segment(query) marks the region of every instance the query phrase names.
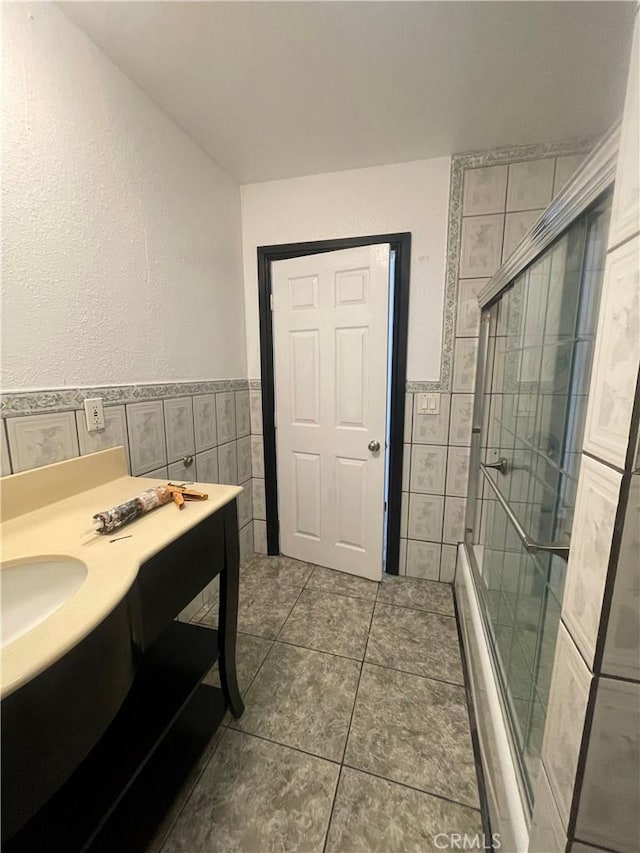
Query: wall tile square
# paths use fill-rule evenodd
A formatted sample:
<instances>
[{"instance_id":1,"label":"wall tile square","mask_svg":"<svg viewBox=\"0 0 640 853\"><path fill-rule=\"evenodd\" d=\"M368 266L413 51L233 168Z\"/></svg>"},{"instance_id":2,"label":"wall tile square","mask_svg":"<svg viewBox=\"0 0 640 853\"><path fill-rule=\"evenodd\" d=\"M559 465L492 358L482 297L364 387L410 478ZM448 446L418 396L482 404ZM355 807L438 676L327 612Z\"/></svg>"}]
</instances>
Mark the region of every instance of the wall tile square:
<instances>
[{"instance_id":1,"label":"wall tile square","mask_svg":"<svg viewBox=\"0 0 640 853\"><path fill-rule=\"evenodd\" d=\"M619 555L617 565L602 666L602 673L640 681L640 474L633 474L631 480Z\"/></svg>"},{"instance_id":2,"label":"wall tile square","mask_svg":"<svg viewBox=\"0 0 640 853\"><path fill-rule=\"evenodd\" d=\"M181 459L167 466L168 476L171 482L179 484L182 483L195 482L197 477L196 466L193 461L187 466Z\"/></svg>"},{"instance_id":3,"label":"wall tile square","mask_svg":"<svg viewBox=\"0 0 640 853\"><path fill-rule=\"evenodd\" d=\"M164 400L164 411L167 446L167 457L169 462L177 461L187 455L193 455L195 448L193 411L191 396Z\"/></svg>"},{"instance_id":4,"label":"wall tile square","mask_svg":"<svg viewBox=\"0 0 640 853\"><path fill-rule=\"evenodd\" d=\"M223 392L216 394L217 435L219 444L225 443L236 438L236 422L235 399L235 394L232 390L231 392Z\"/></svg>"},{"instance_id":5,"label":"wall tile square","mask_svg":"<svg viewBox=\"0 0 640 853\"><path fill-rule=\"evenodd\" d=\"M409 492L402 492L401 505L400 537L406 539L408 535L408 523L409 501Z\"/></svg>"},{"instance_id":6,"label":"wall tile square","mask_svg":"<svg viewBox=\"0 0 640 853\"><path fill-rule=\"evenodd\" d=\"M407 539L401 538L400 542L399 565L399 576L406 576L407 545Z\"/></svg>"},{"instance_id":7,"label":"wall tile square","mask_svg":"<svg viewBox=\"0 0 640 853\"><path fill-rule=\"evenodd\" d=\"M640 237L636 237L609 254L606 261L593 364L584 440L584 449L596 456L624 468L629 440L631 417L640 360Z\"/></svg>"},{"instance_id":8,"label":"wall tile square","mask_svg":"<svg viewBox=\"0 0 640 853\"><path fill-rule=\"evenodd\" d=\"M464 523L465 519L466 499L459 497L446 497L445 501L443 535L443 542L450 544L456 545L464 539Z\"/></svg>"},{"instance_id":9,"label":"wall tile square","mask_svg":"<svg viewBox=\"0 0 640 853\"><path fill-rule=\"evenodd\" d=\"M210 394L208 395L200 395L193 398L193 407L194 419L196 452L200 452L215 447L217 443L216 394Z\"/></svg>"},{"instance_id":10,"label":"wall tile square","mask_svg":"<svg viewBox=\"0 0 640 853\"><path fill-rule=\"evenodd\" d=\"M218 462L219 482L223 484L234 485L238 485L237 453L236 442L232 441L218 447Z\"/></svg>"},{"instance_id":11,"label":"wall tile square","mask_svg":"<svg viewBox=\"0 0 640 853\"><path fill-rule=\"evenodd\" d=\"M451 413L449 435L449 445L470 447L472 426L473 408L473 395L469 394L464 395L458 394L453 394L451 400Z\"/></svg>"},{"instance_id":12,"label":"wall tile square","mask_svg":"<svg viewBox=\"0 0 640 853\"><path fill-rule=\"evenodd\" d=\"M633 236L640 228L640 159L638 155L640 148L640 67L640 21L636 14L630 64L618 155L609 239L609 247L617 245Z\"/></svg>"},{"instance_id":13,"label":"wall tile square","mask_svg":"<svg viewBox=\"0 0 640 853\"><path fill-rule=\"evenodd\" d=\"M439 496L416 494L411 494L409 504L409 515L408 530L409 538L413 539L428 540L434 542L441 541L442 535L443 511L443 497Z\"/></svg>"},{"instance_id":14,"label":"wall tile square","mask_svg":"<svg viewBox=\"0 0 640 853\"><path fill-rule=\"evenodd\" d=\"M411 461L410 492L444 495L447 450L445 446L413 445L411 452L412 456Z\"/></svg>"},{"instance_id":15,"label":"wall tile square","mask_svg":"<svg viewBox=\"0 0 640 853\"><path fill-rule=\"evenodd\" d=\"M505 229L502 253L502 259L503 263L510 256L532 226L542 213L544 209L517 212L507 214L505 221Z\"/></svg>"},{"instance_id":16,"label":"wall tile square","mask_svg":"<svg viewBox=\"0 0 640 853\"><path fill-rule=\"evenodd\" d=\"M4 418L0 422L0 476L5 476L12 473L9 455L8 444L8 440L6 434L6 423Z\"/></svg>"},{"instance_id":17,"label":"wall tile square","mask_svg":"<svg viewBox=\"0 0 640 853\"><path fill-rule=\"evenodd\" d=\"M162 401L149 401L129 404L126 408L131 466L131 471L133 475L159 468L167 464L164 417Z\"/></svg>"},{"instance_id":18,"label":"wall tile square","mask_svg":"<svg viewBox=\"0 0 640 853\"><path fill-rule=\"evenodd\" d=\"M637 853L640 837L640 775L638 765L640 753L640 684L605 678L599 679L577 819L575 834L582 839L613 850Z\"/></svg>"},{"instance_id":19,"label":"wall tile square","mask_svg":"<svg viewBox=\"0 0 640 853\"><path fill-rule=\"evenodd\" d=\"M462 231L459 274L460 278L487 278L492 276L500 266L504 224L504 214L463 218Z\"/></svg>"},{"instance_id":20,"label":"wall tile square","mask_svg":"<svg viewBox=\"0 0 640 853\"><path fill-rule=\"evenodd\" d=\"M218 452L215 447L197 454L195 458L197 481L205 483L219 483Z\"/></svg>"},{"instance_id":21,"label":"wall tile square","mask_svg":"<svg viewBox=\"0 0 640 853\"><path fill-rule=\"evenodd\" d=\"M535 790L534 805L530 833L529 853L564 853L567 841L565 829L562 823L544 768L542 766L539 772Z\"/></svg>"},{"instance_id":22,"label":"wall tile square","mask_svg":"<svg viewBox=\"0 0 640 853\"><path fill-rule=\"evenodd\" d=\"M248 436L251 432L250 399L249 390L235 391L236 421L236 427L237 437L241 437Z\"/></svg>"},{"instance_id":23,"label":"wall tile square","mask_svg":"<svg viewBox=\"0 0 640 853\"><path fill-rule=\"evenodd\" d=\"M468 448L458 447L450 447L448 451L446 486L446 494L451 496L466 497L468 485L470 451Z\"/></svg>"},{"instance_id":24,"label":"wall tile square","mask_svg":"<svg viewBox=\"0 0 640 853\"><path fill-rule=\"evenodd\" d=\"M408 444L403 444L403 458L402 481L402 491L409 491L410 473L411 455L412 447Z\"/></svg>"},{"instance_id":25,"label":"wall tile square","mask_svg":"<svg viewBox=\"0 0 640 853\"><path fill-rule=\"evenodd\" d=\"M56 413L12 418L7 420L7 430L12 464L14 473L69 459L80 455L75 417L73 412Z\"/></svg>"},{"instance_id":26,"label":"wall tile square","mask_svg":"<svg viewBox=\"0 0 640 853\"><path fill-rule=\"evenodd\" d=\"M404 443L411 442L413 418L413 393L406 393L405 398L404 434Z\"/></svg>"},{"instance_id":27,"label":"wall tile square","mask_svg":"<svg viewBox=\"0 0 640 853\"><path fill-rule=\"evenodd\" d=\"M251 437L248 435L237 440L237 469L238 483L242 484L251 479L252 473L252 460Z\"/></svg>"},{"instance_id":28,"label":"wall tile square","mask_svg":"<svg viewBox=\"0 0 640 853\"><path fill-rule=\"evenodd\" d=\"M75 412L80 451L80 455L85 455L117 446L124 446L128 469L130 470L129 450L125 406L104 407L105 428L103 430L87 432L86 419L84 410Z\"/></svg>"},{"instance_id":29,"label":"wall tile square","mask_svg":"<svg viewBox=\"0 0 640 853\"><path fill-rule=\"evenodd\" d=\"M453 371L453 389L454 393L472 393L475 387L477 352L478 354L478 340L474 338L457 338L455 342L454 364Z\"/></svg>"},{"instance_id":30,"label":"wall tile square","mask_svg":"<svg viewBox=\"0 0 640 853\"><path fill-rule=\"evenodd\" d=\"M247 564L254 556L254 540L253 523L250 522L242 528L241 528L239 533L240 553L240 565L243 566Z\"/></svg>"},{"instance_id":31,"label":"wall tile square","mask_svg":"<svg viewBox=\"0 0 640 853\"><path fill-rule=\"evenodd\" d=\"M542 751L542 758L552 792L564 827L568 825L569 812L572 800L591 680L591 675L564 625L560 623L558 632Z\"/></svg>"},{"instance_id":32,"label":"wall tile square","mask_svg":"<svg viewBox=\"0 0 640 853\"><path fill-rule=\"evenodd\" d=\"M159 479L167 481L169 478L168 469L166 465L161 467L144 473L136 476L138 476L142 478Z\"/></svg>"},{"instance_id":33,"label":"wall tile square","mask_svg":"<svg viewBox=\"0 0 640 853\"><path fill-rule=\"evenodd\" d=\"M238 529L242 528L252 520L252 496L251 483L245 483L243 490L237 498Z\"/></svg>"},{"instance_id":34,"label":"wall tile square","mask_svg":"<svg viewBox=\"0 0 640 853\"><path fill-rule=\"evenodd\" d=\"M465 169L464 174L463 199L463 216L504 212L508 171L508 165L500 165L470 169Z\"/></svg>"},{"instance_id":35,"label":"wall tile square","mask_svg":"<svg viewBox=\"0 0 640 853\"><path fill-rule=\"evenodd\" d=\"M253 517L260 520L266 520L265 483L263 479L255 478L252 481L253 505Z\"/></svg>"},{"instance_id":36,"label":"wall tile square","mask_svg":"<svg viewBox=\"0 0 640 853\"><path fill-rule=\"evenodd\" d=\"M554 198L558 193L573 176L585 158L585 154L574 154L556 158L556 163L554 179L553 192Z\"/></svg>"},{"instance_id":37,"label":"wall tile square","mask_svg":"<svg viewBox=\"0 0 640 853\"><path fill-rule=\"evenodd\" d=\"M429 415L421 414L417 411L418 401L418 395L414 394L413 437L413 443L446 445L448 440L449 416L451 401L451 395L440 393L440 413L436 415Z\"/></svg>"},{"instance_id":38,"label":"wall tile square","mask_svg":"<svg viewBox=\"0 0 640 853\"><path fill-rule=\"evenodd\" d=\"M251 434L262 434L263 430L262 405L262 398L261 391L257 390L249 390L250 400L250 412Z\"/></svg>"},{"instance_id":39,"label":"wall tile square","mask_svg":"<svg viewBox=\"0 0 640 853\"><path fill-rule=\"evenodd\" d=\"M555 158L542 159L509 164L509 174L507 192L507 211L529 210L546 207L552 199L555 164Z\"/></svg>"},{"instance_id":40,"label":"wall tile square","mask_svg":"<svg viewBox=\"0 0 640 853\"><path fill-rule=\"evenodd\" d=\"M251 439L252 474L255 477L264 478L264 463L263 440L262 435L253 436L252 434Z\"/></svg>"},{"instance_id":41,"label":"wall tile square","mask_svg":"<svg viewBox=\"0 0 640 853\"><path fill-rule=\"evenodd\" d=\"M408 539L407 551L406 575L410 577L423 578L437 581L439 577L440 559L441 545L438 543L419 541Z\"/></svg>"},{"instance_id":42,"label":"wall tile square","mask_svg":"<svg viewBox=\"0 0 640 853\"><path fill-rule=\"evenodd\" d=\"M583 456L578 484L572 534L572 542L567 569L562 609L562 617L587 662L593 661L612 541L621 477L619 473L587 456Z\"/></svg>"},{"instance_id":43,"label":"wall tile square","mask_svg":"<svg viewBox=\"0 0 640 853\"><path fill-rule=\"evenodd\" d=\"M254 520L253 525L254 549L256 553L267 554L267 545L266 524L264 521Z\"/></svg>"},{"instance_id":44,"label":"wall tile square","mask_svg":"<svg viewBox=\"0 0 640 853\"><path fill-rule=\"evenodd\" d=\"M473 337L479 335L480 319L480 306L478 300L478 294L489 279L485 278L460 279L458 283L456 333L456 337Z\"/></svg>"},{"instance_id":45,"label":"wall tile square","mask_svg":"<svg viewBox=\"0 0 640 853\"><path fill-rule=\"evenodd\" d=\"M454 545L443 544L442 549L440 571L440 575L439 580L442 582L453 583L455 579L456 566L457 560L457 547Z\"/></svg>"}]
</instances>

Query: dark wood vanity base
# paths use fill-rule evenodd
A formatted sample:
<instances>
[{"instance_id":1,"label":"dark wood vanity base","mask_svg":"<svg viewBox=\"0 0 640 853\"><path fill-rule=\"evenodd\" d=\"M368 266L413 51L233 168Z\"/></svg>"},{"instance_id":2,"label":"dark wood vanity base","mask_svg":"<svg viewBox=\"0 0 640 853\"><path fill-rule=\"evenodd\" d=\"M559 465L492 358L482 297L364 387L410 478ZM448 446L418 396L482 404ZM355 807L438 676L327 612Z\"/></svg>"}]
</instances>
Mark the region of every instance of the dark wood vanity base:
<instances>
[{"instance_id":1,"label":"dark wood vanity base","mask_svg":"<svg viewBox=\"0 0 640 853\"><path fill-rule=\"evenodd\" d=\"M236 505L234 500L143 565L129 597L135 677L127 696L104 734L83 761L41 809L2 847L3 853L81 853L145 851L192 769L229 710L238 718L244 710L236 679L235 656L239 574L239 556ZM219 629L174 621L174 617L211 579L220 574ZM201 683L216 661L219 665L221 689ZM23 768L26 779L38 769L26 763ZM86 679L99 678L99 673L87 672ZM3 777L3 786L11 786L11 779ZM56 733L64 741L66 734L62 729ZM73 705L74 697L71 692L67 700Z\"/></svg>"}]
</instances>

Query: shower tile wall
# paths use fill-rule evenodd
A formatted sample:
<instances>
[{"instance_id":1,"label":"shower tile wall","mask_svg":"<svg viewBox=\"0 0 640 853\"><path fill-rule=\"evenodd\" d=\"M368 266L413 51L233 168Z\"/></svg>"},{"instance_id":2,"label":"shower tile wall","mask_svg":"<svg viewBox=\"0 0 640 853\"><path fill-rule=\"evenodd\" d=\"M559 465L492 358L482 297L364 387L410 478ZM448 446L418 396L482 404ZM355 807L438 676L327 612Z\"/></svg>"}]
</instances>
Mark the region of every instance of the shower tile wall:
<instances>
[{"instance_id":1,"label":"shower tile wall","mask_svg":"<svg viewBox=\"0 0 640 853\"><path fill-rule=\"evenodd\" d=\"M638 70L639 36L637 15L623 122L585 430L584 447L561 616L561 633L556 647L548 717L542 749L544 773L540 774L532 822L530 853L548 853L548 838L559 838L558 849L583 850L601 849L632 853L640 848L640 482L637 389L640 385L640 163Z\"/></svg>"},{"instance_id":2,"label":"shower tile wall","mask_svg":"<svg viewBox=\"0 0 640 853\"><path fill-rule=\"evenodd\" d=\"M454 579L456 544L463 539L473 400L480 317L478 294L582 162L584 154L531 157L531 150L523 150L517 160L462 170L462 220L456 224L451 210L450 228L459 227L461 237L457 267L458 283L454 314L454 350L451 391L440 392L440 414L434 415L420 414L420 392L407 393L405 415L405 468L403 504L407 509L402 521L401 574L449 582ZM412 389L421 383L410 383Z\"/></svg>"},{"instance_id":3,"label":"shower tile wall","mask_svg":"<svg viewBox=\"0 0 640 853\"><path fill-rule=\"evenodd\" d=\"M179 383L168 386L114 387L99 389L67 389L62 392L39 392L3 395L3 416L0 422L0 440L2 476L120 445L124 446L129 469L132 475L147 478L169 479L175 482L198 481L242 485L243 491L237 500L241 563L246 562L254 552L252 461L250 395L246 379L209 383ZM101 396L105 401L105 430L87 432L82 400L89 396ZM190 618L210 597L211 591L207 587L184 611L184 618ZM200 394L196 392L203 387L226 389ZM45 408L69 410L37 413ZM108 405L111 400L123 400L122 404ZM264 518L264 493L260 518ZM26 414L11 416L17 410Z\"/></svg>"}]
</instances>

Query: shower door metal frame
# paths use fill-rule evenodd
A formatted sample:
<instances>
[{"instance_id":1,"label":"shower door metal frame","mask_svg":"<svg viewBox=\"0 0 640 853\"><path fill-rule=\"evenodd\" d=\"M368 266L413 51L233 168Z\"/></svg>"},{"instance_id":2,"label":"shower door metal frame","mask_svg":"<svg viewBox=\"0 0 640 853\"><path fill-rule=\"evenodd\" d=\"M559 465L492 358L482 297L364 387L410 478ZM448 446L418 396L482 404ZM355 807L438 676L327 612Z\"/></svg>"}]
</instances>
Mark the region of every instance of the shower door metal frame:
<instances>
[{"instance_id":1,"label":"shower door metal frame","mask_svg":"<svg viewBox=\"0 0 640 853\"><path fill-rule=\"evenodd\" d=\"M482 597L479 583L480 573L473 544L475 530L479 480L482 475L481 443L484 415L485 389L490 319L488 311L513 284L514 280L566 232L569 227L611 188L615 179L620 129L619 122L602 139L572 178L535 223L512 254L502 265L477 296L481 311L481 319L475 382L464 541L478 595ZM502 674L497 666L495 649L491 648L491 665L500 688L498 692L513 760L517 767L522 799L531 814L532 798L522 758L515 742ZM557 551L556 543L542 545L532 540L518 522L514 527L527 552ZM494 643L485 610L480 608L485 633L492 647ZM568 560L569 548L563 548L562 559Z\"/></svg>"},{"instance_id":2,"label":"shower door metal frame","mask_svg":"<svg viewBox=\"0 0 640 853\"><path fill-rule=\"evenodd\" d=\"M484 314L513 283L516 277L528 267L567 230L576 219L580 216L611 187L615 179L620 130L618 122L602 139L575 174L530 229L521 242L479 293L478 298L482 316L477 360L473 412L464 542L471 552L480 465L481 439L485 391L484 386L489 328L488 316ZM528 544L542 550L540 545L530 540ZM568 552L562 557L568 559Z\"/></svg>"}]
</instances>

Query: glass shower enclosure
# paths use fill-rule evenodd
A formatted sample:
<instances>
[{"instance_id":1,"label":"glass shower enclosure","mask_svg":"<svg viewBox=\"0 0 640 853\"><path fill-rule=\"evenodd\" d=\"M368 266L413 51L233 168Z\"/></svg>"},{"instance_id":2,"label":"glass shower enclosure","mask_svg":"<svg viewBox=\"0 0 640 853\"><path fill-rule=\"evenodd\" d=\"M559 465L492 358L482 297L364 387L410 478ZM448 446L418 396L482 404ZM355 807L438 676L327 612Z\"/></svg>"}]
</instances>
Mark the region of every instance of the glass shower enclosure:
<instances>
[{"instance_id":1,"label":"glass shower enclosure","mask_svg":"<svg viewBox=\"0 0 640 853\"><path fill-rule=\"evenodd\" d=\"M572 525L611 203L605 194L483 308L475 404L465 540L510 735L512 751L520 771L522 787L531 807L538 771Z\"/></svg>"}]
</instances>

